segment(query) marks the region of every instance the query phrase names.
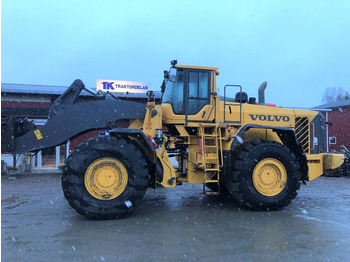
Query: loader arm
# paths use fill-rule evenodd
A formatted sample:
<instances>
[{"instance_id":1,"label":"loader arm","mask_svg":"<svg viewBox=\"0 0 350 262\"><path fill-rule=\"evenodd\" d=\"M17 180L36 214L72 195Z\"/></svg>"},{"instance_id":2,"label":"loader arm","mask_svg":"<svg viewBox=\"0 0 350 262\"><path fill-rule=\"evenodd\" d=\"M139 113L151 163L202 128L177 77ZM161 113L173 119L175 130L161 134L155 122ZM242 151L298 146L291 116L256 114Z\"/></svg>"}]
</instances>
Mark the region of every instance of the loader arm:
<instances>
[{"instance_id":1,"label":"loader arm","mask_svg":"<svg viewBox=\"0 0 350 262\"><path fill-rule=\"evenodd\" d=\"M16 134L15 121L7 124L5 132L2 138L2 151L18 154L35 151L59 145L64 143L71 138L91 130L110 128L110 124L123 119L143 119L146 111L146 106L141 103L126 101L99 95L98 100L76 103L76 99L84 88L83 83L76 80L54 103L50 111L47 123L39 128L28 130L20 134Z\"/></svg>"}]
</instances>

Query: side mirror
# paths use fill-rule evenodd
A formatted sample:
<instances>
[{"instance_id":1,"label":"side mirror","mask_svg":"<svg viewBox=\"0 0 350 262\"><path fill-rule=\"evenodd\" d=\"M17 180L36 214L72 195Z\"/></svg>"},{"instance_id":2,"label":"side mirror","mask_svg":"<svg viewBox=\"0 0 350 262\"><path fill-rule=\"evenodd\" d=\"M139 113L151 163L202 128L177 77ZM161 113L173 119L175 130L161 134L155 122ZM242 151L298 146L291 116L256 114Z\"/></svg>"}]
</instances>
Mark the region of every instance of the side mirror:
<instances>
[{"instance_id":1,"label":"side mirror","mask_svg":"<svg viewBox=\"0 0 350 262\"><path fill-rule=\"evenodd\" d=\"M169 81L174 82L175 82L177 70L176 68L170 68L169 73Z\"/></svg>"}]
</instances>

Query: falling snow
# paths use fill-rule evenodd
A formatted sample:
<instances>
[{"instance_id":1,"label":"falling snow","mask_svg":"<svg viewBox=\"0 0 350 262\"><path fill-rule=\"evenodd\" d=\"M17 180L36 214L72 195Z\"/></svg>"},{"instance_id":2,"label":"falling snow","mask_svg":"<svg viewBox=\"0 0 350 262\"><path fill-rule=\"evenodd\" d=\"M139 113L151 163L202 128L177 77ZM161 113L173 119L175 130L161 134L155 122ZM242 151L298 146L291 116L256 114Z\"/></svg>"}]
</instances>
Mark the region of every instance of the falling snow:
<instances>
[{"instance_id":1,"label":"falling snow","mask_svg":"<svg viewBox=\"0 0 350 262\"><path fill-rule=\"evenodd\" d=\"M128 200L126 202L125 200L125 204L128 208L132 207L132 202Z\"/></svg>"}]
</instances>

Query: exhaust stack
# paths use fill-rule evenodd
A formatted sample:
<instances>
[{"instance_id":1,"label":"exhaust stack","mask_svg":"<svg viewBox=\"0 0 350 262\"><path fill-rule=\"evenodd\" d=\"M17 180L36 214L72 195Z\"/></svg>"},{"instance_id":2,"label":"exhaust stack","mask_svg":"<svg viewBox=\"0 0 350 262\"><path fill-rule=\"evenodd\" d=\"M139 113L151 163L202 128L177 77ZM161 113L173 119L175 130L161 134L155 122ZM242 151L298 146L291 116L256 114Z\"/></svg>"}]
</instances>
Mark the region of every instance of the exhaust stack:
<instances>
[{"instance_id":1,"label":"exhaust stack","mask_svg":"<svg viewBox=\"0 0 350 262\"><path fill-rule=\"evenodd\" d=\"M264 92L266 88L267 84L267 83L265 80L260 86L258 90L258 100L260 105L265 105L265 97Z\"/></svg>"}]
</instances>

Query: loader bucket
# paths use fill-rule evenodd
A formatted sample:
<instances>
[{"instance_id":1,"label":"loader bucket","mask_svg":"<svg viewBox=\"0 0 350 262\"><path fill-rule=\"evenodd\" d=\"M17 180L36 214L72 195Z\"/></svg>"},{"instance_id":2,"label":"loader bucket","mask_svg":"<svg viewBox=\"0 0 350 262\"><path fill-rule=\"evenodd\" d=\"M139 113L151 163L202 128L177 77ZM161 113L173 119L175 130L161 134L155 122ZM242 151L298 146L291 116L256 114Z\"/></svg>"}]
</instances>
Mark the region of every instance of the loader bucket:
<instances>
[{"instance_id":1,"label":"loader bucket","mask_svg":"<svg viewBox=\"0 0 350 262\"><path fill-rule=\"evenodd\" d=\"M15 138L21 136L25 134L31 130L35 129L35 125L27 119L21 120L17 120L15 116L11 116L9 117L8 117L7 121L2 121L1 126L1 152L11 152L14 150L15 146Z\"/></svg>"}]
</instances>

